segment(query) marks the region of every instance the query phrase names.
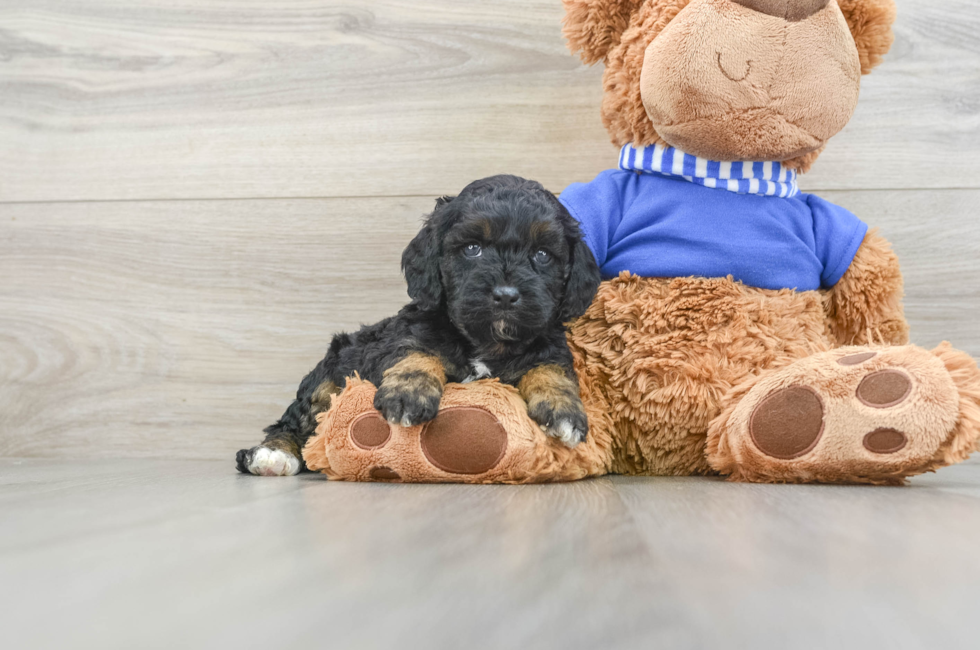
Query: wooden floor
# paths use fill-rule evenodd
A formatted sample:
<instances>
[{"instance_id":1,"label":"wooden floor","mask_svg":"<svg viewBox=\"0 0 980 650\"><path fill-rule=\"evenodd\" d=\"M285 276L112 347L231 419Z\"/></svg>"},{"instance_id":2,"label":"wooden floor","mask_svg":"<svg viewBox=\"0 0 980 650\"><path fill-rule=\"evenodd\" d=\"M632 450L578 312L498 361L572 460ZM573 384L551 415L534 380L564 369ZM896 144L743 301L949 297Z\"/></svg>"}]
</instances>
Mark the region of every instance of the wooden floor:
<instances>
[{"instance_id":1,"label":"wooden floor","mask_svg":"<svg viewBox=\"0 0 980 650\"><path fill-rule=\"evenodd\" d=\"M737 485L711 479L606 478L565 485L525 486L443 486L328 483L316 474L269 480L234 474L228 462L143 460L70 461L0 459L0 616L4 648L403 648L407 649L556 648L728 648L943 649L976 648L977 604L980 600L980 464L972 463L916 479L906 488Z\"/></svg>"}]
</instances>

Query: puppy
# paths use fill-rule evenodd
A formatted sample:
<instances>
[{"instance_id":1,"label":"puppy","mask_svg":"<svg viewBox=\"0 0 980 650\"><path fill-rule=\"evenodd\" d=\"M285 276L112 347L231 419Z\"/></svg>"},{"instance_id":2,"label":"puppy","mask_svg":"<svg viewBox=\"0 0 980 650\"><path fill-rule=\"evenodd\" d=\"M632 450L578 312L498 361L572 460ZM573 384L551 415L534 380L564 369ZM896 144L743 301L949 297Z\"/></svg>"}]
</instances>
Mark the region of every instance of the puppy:
<instances>
[{"instance_id":1,"label":"puppy","mask_svg":"<svg viewBox=\"0 0 980 650\"><path fill-rule=\"evenodd\" d=\"M584 313L596 293L601 278L593 255L583 240L577 223L552 193L533 181L503 174L471 183L456 197L441 197L419 233L403 252L402 265L412 301L396 315L352 333L335 336L324 359L301 381L296 398L278 422L265 429L266 437L261 445L237 453L238 470L257 475L292 475L303 469L301 450L316 428L316 415L329 409L331 401L355 372L378 387L374 405L389 422L413 427L436 417L444 384L494 377L517 387L528 406L528 414L550 435L573 447L585 439L588 425L563 325Z\"/></svg>"}]
</instances>

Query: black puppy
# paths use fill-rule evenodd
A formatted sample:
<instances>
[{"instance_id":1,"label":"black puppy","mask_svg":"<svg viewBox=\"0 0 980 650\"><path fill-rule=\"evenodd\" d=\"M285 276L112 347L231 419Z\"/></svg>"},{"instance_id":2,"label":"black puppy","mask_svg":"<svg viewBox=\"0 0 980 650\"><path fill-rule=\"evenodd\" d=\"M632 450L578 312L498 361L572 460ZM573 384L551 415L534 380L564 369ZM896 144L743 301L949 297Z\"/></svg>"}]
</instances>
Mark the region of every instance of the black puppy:
<instances>
[{"instance_id":1,"label":"black puppy","mask_svg":"<svg viewBox=\"0 0 980 650\"><path fill-rule=\"evenodd\" d=\"M601 279L594 257L582 239L578 224L556 198L536 182L503 174L471 183L456 198L440 198L421 231L403 252L402 265L412 301L395 316L352 333L335 336L324 359L301 381L296 398L278 422L265 429L266 437L261 445L237 453L237 467L241 472L263 475L290 475L301 471L301 450L316 428L316 415L328 409L332 398L355 372L378 387L374 405L388 421L406 426L421 424L436 417L444 384L493 377L517 387L528 405L529 415L549 433L571 447L585 439L588 426L563 324L582 315L592 300Z\"/></svg>"}]
</instances>

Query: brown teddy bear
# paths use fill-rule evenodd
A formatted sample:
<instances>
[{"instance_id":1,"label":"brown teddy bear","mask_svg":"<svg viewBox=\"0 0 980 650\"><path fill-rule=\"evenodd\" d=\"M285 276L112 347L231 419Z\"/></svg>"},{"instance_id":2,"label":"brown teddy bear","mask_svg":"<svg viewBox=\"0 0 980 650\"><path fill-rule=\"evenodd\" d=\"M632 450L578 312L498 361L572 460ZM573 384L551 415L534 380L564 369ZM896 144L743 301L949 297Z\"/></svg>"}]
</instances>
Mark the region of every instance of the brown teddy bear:
<instances>
[{"instance_id":1,"label":"brown teddy bear","mask_svg":"<svg viewBox=\"0 0 980 650\"><path fill-rule=\"evenodd\" d=\"M438 417L424 426L404 428L386 423L372 407L374 387L354 378L332 405L303 453L308 466L342 480L532 482L575 479L608 473L659 475L722 474L741 481L901 483L904 478L966 459L980 440L980 372L971 357L944 344L931 351L908 345L899 262L886 241L845 210L799 191L795 175L807 172L829 140L846 125L856 107L861 77L878 64L892 43L893 0L566 0L565 36L584 61L606 63L602 117L614 143L622 147L618 168L565 190L560 199L579 222L607 280L585 315L571 326L568 338L591 426L588 440L572 450L545 436L530 419L516 389L491 380L447 387Z\"/></svg>"}]
</instances>

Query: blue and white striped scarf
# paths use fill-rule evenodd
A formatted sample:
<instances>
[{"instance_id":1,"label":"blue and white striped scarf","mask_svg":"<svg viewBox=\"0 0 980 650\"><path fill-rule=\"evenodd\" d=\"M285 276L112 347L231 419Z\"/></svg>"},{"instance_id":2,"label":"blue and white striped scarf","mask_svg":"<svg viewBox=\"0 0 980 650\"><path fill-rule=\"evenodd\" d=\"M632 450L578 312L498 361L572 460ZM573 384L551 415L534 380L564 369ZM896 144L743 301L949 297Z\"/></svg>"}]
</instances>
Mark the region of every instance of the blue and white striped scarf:
<instances>
[{"instance_id":1,"label":"blue and white striped scarf","mask_svg":"<svg viewBox=\"0 0 980 650\"><path fill-rule=\"evenodd\" d=\"M800 192L797 182L797 171L784 168L779 162L716 162L684 153L677 149L660 144L654 146L634 148L630 143L622 147L619 166L622 170L661 174L666 176L682 178L690 182L711 188L723 189L740 194L752 194L785 198L796 196Z\"/></svg>"}]
</instances>

